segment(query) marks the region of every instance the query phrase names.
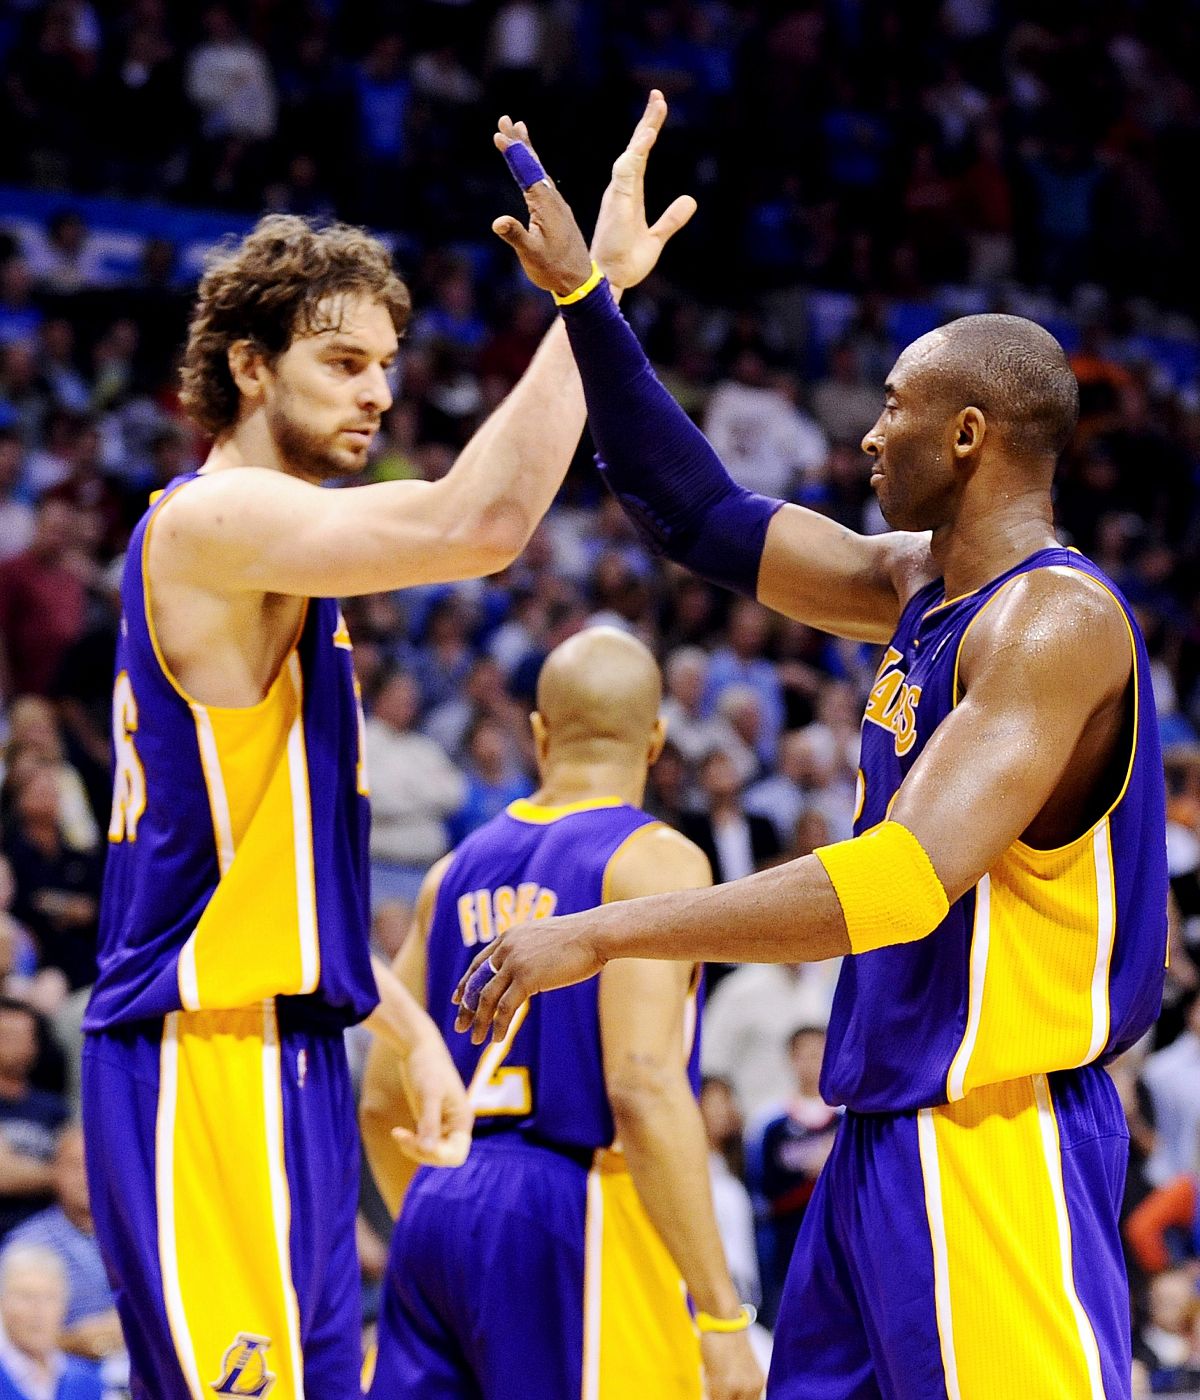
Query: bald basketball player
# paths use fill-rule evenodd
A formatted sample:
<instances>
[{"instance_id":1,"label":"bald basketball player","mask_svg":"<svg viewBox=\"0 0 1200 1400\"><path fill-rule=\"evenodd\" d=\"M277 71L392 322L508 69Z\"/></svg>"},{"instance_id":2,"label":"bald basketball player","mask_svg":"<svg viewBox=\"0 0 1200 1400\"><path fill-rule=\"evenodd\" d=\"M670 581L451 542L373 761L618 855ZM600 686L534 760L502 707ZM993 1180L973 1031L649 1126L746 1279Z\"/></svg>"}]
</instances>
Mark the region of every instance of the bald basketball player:
<instances>
[{"instance_id":1,"label":"bald basketball player","mask_svg":"<svg viewBox=\"0 0 1200 1400\"><path fill-rule=\"evenodd\" d=\"M1050 493L1056 462L1076 423L1078 390L1060 345L1037 324L1012 316L968 316L921 338L902 353L885 384L883 412L862 443L890 534L864 538L812 512L742 490L657 379L579 239L557 239L564 256L546 262L517 229L503 230L533 281L558 293L609 486L655 546L683 565L808 624L884 647L864 717L855 838L749 879L512 928L480 956L461 1024L502 1037L531 994L590 976L616 958L800 961L844 955L822 1073L821 1096L848 1109L800 1233L779 1318L768 1393L779 1400L1110 1400L1132 1389L1128 1298L1117 1223L1128 1147L1122 1109L1103 1066L1152 1026L1160 1006L1166 938L1164 783L1146 648L1129 605L1096 565L1056 541Z\"/></svg>"},{"instance_id":2,"label":"bald basketball player","mask_svg":"<svg viewBox=\"0 0 1200 1400\"><path fill-rule=\"evenodd\" d=\"M714 1218L698 1104L699 969L685 962L613 962L598 981L540 998L518 1012L504 1041L483 1050L452 1034L451 992L475 952L513 924L657 892L709 885L707 859L692 843L639 810L647 773L664 744L659 671L646 647L621 631L594 627L561 644L544 663L532 721L542 785L530 801L517 801L432 869L421 893L415 930L396 961L399 977L442 1025L475 1112L475 1143L467 1165L453 1172L420 1170L405 1194L408 1169L390 1134L405 1103L399 1058L377 1044L368 1067L362 1121L369 1158L389 1206L401 1207L391 1250L372 1396L452 1400L623 1396L681 1400L753 1400L764 1385L745 1331L750 1319L731 1284Z\"/></svg>"}]
</instances>

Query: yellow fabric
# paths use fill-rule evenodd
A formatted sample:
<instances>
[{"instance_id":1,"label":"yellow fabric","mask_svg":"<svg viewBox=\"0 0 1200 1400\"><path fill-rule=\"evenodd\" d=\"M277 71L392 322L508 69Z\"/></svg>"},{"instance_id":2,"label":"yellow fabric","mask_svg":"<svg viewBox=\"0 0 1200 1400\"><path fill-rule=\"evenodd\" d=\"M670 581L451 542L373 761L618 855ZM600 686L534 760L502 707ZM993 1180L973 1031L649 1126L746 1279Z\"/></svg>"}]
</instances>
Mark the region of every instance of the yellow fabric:
<instances>
[{"instance_id":1,"label":"yellow fabric","mask_svg":"<svg viewBox=\"0 0 1200 1400\"><path fill-rule=\"evenodd\" d=\"M945 917L950 907L945 892L925 850L915 836L899 823L886 820L857 837L815 850L833 885L844 914L852 953L859 953L919 939L932 932Z\"/></svg>"},{"instance_id":2,"label":"yellow fabric","mask_svg":"<svg viewBox=\"0 0 1200 1400\"><path fill-rule=\"evenodd\" d=\"M192 705L222 876L182 953L179 972L181 1000L186 1009L243 1007L274 995L311 992L319 980L319 949L316 927L314 859L299 664L294 656L285 665L262 703L241 710Z\"/></svg>"},{"instance_id":3,"label":"yellow fabric","mask_svg":"<svg viewBox=\"0 0 1200 1400\"><path fill-rule=\"evenodd\" d=\"M209 1394L224 1378L234 1394L231 1372L237 1371L245 1388L272 1375L271 1400L292 1400L300 1394L299 1321L289 1257L290 1197L284 1162L279 1046L273 1007L269 1003L251 1009L172 1014L165 1027L157 1132L159 1244L167 1312L180 1361L197 1394Z\"/></svg>"},{"instance_id":4,"label":"yellow fabric","mask_svg":"<svg viewBox=\"0 0 1200 1400\"><path fill-rule=\"evenodd\" d=\"M570 305L581 300L597 287L603 278L603 274L596 262L592 259L590 276L572 292L564 296L552 293L555 303L560 306Z\"/></svg>"},{"instance_id":5,"label":"yellow fabric","mask_svg":"<svg viewBox=\"0 0 1200 1400\"><path fill-rule=\"evenodd\" d=\"M526 799L518 799L511 803L506 810L513 818L530 824L543 825L552 823L566 816L577 813L616 807L624 804L624 799L617 796L604 796L556 806L547 806L536 804Z\"/></svg>"},{"instance_id":6,"label":"yellow fabric","mask_svg":"<svg viewBox=\"0 0 1200 1400\"><path fill-rule=\"evenodd\" d=\"M1066 1211L1057 1125L1049 1087L1044 1075L978 1089L959 1103L920 1111L919 1118L927 1211L933 1245L938 1324L950 1395L991 1400L1102 1400L1099 1354L1093 1330L1078 1299L1073 1280L1070 1226Z\"/></svg>"},{"instance_id":7,"label":"yellow fabric","mask_svg":"<svg viewBox=\"0 0 1200 1400\"><path fill-rule=\"evenodd\" d=\"M1109 1039L1110 966L1115 930L1115 894L1109 825L1106 819L1071 845L1054 851L1038 851L1017 842L977 886L967 1031L950 1070L948 1096L953 1100L977 1087L1029 1075L1049 1067L1077 1066L1096 1059Z\"/></svg>"},{"instance_id":8,"label":"yellow fabric","mask_svg":"<svg viewBox=\"0 0 1200 1400\"><path fill-rule=\"evenodd\" d=\"M619 1152L599 1152L589 1180L587 1257L589 1269L584 1314L594 1316L598 1292L598 1336L585 1325L584 1396L589 1400L629 1400L633 1396L667 1400L701 1400L702 1388L699 1340L687 1310L683 1282L658 1233L649 1220Z\"/></svg>"}]
</instances>

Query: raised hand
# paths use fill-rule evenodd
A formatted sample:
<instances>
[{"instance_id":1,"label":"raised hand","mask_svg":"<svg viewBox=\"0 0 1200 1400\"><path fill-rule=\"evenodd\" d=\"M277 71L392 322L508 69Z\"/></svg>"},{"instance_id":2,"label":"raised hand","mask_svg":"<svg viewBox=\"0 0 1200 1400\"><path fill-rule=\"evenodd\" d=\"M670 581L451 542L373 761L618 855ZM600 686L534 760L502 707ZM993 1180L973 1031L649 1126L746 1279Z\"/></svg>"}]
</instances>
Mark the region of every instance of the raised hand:
<instances>
[{"instance_id":1,"label":"raised hand","mask_svg":"<svg viewBox=\"0 0 1200 1400\"><path fill-rule=\"evenodd\" d=\"M568 295L586 281L591 272L591 258L584 238L569 207L547 176L523 189L530 217L528 228L513 216L502 216L494 221L492 230L514 249L527 276L536 286L562 296ZM493 141L502 154L517 144L525 146L536 162L524 121L514 123L506 115L500 119ZM514 167L520 183L525 184Z\"/></svg>"},{"instance_id":2,"label":"raised hand","mask_svg":"<svg viewBox=\"0 0 1200 1400\"><path fill-rule=\"evenodd\" d=\"M612 177L604 196L590 254L572 211L547 175L528 184L528 176L542 173L524 124L502 116L493 141L502 154L519 145L526 148L529 159L506 156L522 188L531 217L527 228L513 216L502 216L493 222L493 230L515 250L529 279L536 285L564 297L585 283L591 271L591 256L616 289L634 286L652 271L667 241L689 221L697 206L692 196L679 196L652 226L647 224L644 199L644 177L650 151L667 116L667 104L660 91L654 90L626 149L614 163Z\"/></svg>"},{"instance_id":3,"label":"raised hand","mask_svg":"<svg viewBox=\"0 0 1200 1400\"><path fill-rule=\"evenodd\" d=\"M592 244L592 256L614 287L625 288L635 286L653 270L667 241L688 222L698 207L692 195L678 196L652 226L647 225L644 196L644 180L649 154L666 119L668 108L662 93L656 89L651 92L644 113L627 146L613 165L611 181L604 194Z\"/></svg>"}]
</instances>

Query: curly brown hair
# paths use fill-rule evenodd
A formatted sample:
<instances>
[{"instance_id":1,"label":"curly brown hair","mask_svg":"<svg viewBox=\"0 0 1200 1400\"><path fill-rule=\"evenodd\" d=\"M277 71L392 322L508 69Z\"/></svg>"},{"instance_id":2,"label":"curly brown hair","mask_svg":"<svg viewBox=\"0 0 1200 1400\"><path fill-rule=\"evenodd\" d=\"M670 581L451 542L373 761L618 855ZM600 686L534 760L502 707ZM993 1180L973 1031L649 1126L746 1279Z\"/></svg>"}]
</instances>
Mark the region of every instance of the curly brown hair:
<instances>
[{"instance_id":1,"label":"curly brown hair","mask_svg":"<svg viewBox=\"0 0 1200 1400\"><path fill-rule=\"evenodd\" d=\"M411 311L410 292L393 269L387 248L361 228L338 223L321 226L294 215L268 215L239 242L226 248L209 266L200 283L181 369L181 402L191 417L213 437L231 428L238 421L239 393L228 366L228 350L235 341L250 340L271 360L286 350L295 338L336 328L336 308L329 299L343 293L365 295L385 306L399 335L405 330Z\"/></svg>"}]
</instances>

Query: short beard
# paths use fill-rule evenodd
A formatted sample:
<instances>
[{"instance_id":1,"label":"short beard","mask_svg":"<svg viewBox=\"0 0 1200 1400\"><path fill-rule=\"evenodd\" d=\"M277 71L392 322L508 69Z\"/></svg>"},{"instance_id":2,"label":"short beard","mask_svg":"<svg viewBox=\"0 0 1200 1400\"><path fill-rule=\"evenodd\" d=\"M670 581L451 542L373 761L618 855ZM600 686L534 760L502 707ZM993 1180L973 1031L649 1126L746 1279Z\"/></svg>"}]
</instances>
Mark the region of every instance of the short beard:
<instances>
[{"instance_id":1,"label":"short beard","mask_svg":"<svg viewBox=\"0 0 1200 1400\"><path fill-rule=\"evenodd\" d=\"M358 474L366 465L365 458L360 462L348 463L337 451L334 440L310 432L295 419L277 409L269 418L269 428L280 456L289 469L309 480L322 481L335 477L344 478Z\"/></svg>"}]
</instances>

